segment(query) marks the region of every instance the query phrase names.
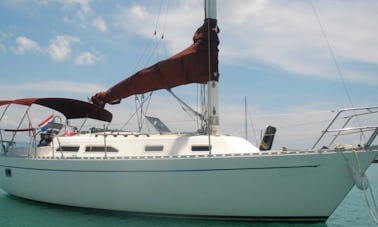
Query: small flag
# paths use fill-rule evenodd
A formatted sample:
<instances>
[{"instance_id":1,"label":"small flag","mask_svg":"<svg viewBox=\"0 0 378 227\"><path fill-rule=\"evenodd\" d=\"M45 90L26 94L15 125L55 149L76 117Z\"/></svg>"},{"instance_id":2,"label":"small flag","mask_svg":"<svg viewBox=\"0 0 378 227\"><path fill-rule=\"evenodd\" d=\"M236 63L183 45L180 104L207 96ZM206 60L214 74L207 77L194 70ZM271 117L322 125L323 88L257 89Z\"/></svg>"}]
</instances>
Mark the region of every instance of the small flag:
<instances>
[{"instance_id":1,"label":"small flag","mask_svg":"<svg viewBox=\"0 0 378 227\"><path fill-rule=\"evenodd\" d=\"M38 128L39 126L42 132L43 132L47 130L48 129L48 125L51 121L52 123L54 119L54 115L53 114L51 115L39 124L38 123Z\"/></svg>"}]
</instances>

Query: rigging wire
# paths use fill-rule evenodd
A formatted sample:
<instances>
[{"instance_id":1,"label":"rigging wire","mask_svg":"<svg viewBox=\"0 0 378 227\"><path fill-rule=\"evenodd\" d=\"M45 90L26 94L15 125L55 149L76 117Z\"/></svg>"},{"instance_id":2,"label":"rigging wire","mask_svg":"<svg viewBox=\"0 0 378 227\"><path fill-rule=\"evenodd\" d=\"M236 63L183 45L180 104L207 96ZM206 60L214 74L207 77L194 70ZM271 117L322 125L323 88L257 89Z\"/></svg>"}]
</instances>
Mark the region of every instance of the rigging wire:
<instances>
[{"instance_id":1,"label":"rigging wire","mask_svg":"<svg viewBox=\"0 0 378 227\"><path fill-rule=\"evenodd\" d=\"M151 61L152 57L156 55L160 46L160 44L164 38L166 20L168 9L166 11L164 19L162 34L159 39L158 35L158 29L160 21L160 17L162 13L162 9L164 0L161 0L160 3L157 17L153 34L153 38L150 41L150 43L155 42L155 44L152 48L150 55L147 57L146 61L146 65L148 65ZM150 106L150 102L152 97L153 92L153 90L147 98L147 103L145 108L143 108L145 101L142 101L145 99L143 93L140 97L140 102L137 95L136 98L138 100L140 107L140 116L138 113L138 123L139 131L141 131L143 127L144 122L144 118L146 115Z\"/></svg>"},{"instance_id":2,"label":"rigging wire","mask_svg":"<svg viewBox=\"0 0 378 227\"><path fill-rule=\"evenodd\" d=\"M147 51L150 47L153 41L156 39L158 26L159 24L159 19L161 14L161 10L163 3L164 0L161 0L160 2L158 14L156 20L155 27L154 25L154 30L152 36L152 37L147 44L144 49L136 64L135 63L134 72L136 69L140 64L143 58L145 58ZM152 52L148 58L151 58L151 55L153 55L153 52Z\"/></svg>"},{"instance_id":3,"label":"rigging wire","mask_svg":"<svg viewBox=\"0 0 378 227\"><path fill-rule=\"evenodd\" d=\"M162 12L164 0L160 0L159 8L151 39L150 38L135 66L133 71L136 71L143 59L146 59L145 65L149 64L153 56L155 56L158 51L161 42L164 38L165 29L166 25L167 18L168 6L167 7L165 13L162 32L162 35L158 39L158 30L160 23L160 19ZM153 92L150 92L146 99L143 94L141 95L135 95L135 106L136 110L121 128L122 131L133 117L137 115L138 126L138 130L141 131L144 123L144 118L149 108L150 102ZM148 100L146 105L143 104Z\"/></svg>"},{"instance_id":4,"label":"rigging wire","mask_svg":"<svg viewBox=\"0 0 378 227\"><path fill-rule=\"evenodd\" d=\"M332 58L338 74L341 81L348 100L352 108L354 108L354 105L349 91L345 81L344 76L339 65L335 54L331 46L328 38L324 28L320 20L320 18L318 14L314 5L313 0L310 0L311 6L315 16L320 28L330 54ZM363 131L361 129L361 139L362 137L365 142L366 140L365 135ZM358 125L361 127L361 124L359 119L357 116L356 120Z\"/></svg>"},{"instance_id":5,"label":"rigging wire","mask_svg":"<svg viewBox=\"0 0 378 227\"><path fill-rule=\"evenodd\" d=\"M166 5L166 9L164 15L165 15L164 18L162 32L161 39L164 39L165 37L165 31L167 23L167 18L169 10L169 0Z\"/></svg>"},{"instance_id":6,"label":"rigging wire","mask_svg":"<svg viewBox=\"0 0 378 227\"><path fill-rule=\"evenodd\" d=\"M347 86L342 72L340 68L337 60L333 50L330 44L329 40L327 36L324 28L320 20L320 18L313 3L313 0L310 0L310 1L312 8L313 11L321 30L323 37L324 38L327 45L328 50L333 60L333 64L334 63L337 70L338 75L341 81L348 100L352 108L354 107L354 105L349 91Z\"/></svg>"},{"instance_id":7,"label":"rigging wire","mask_svg":"<svg viewBox=\"0 0 378 227\"><path fill-rule=\"evenodd\" d=\"M142 105L146 102L148 98L147 98L143 100L141 105L137 106L136 110L123 125L120 129L121 132L128 124L142 107ZM148 96L152 96L152 93L154 92L150 92Z\"/></svg>"},{"instance_id":8,"label":"rigging wire","mask_svg":"<svg viewBox=\"0 0 378 227\"><path fill-rule=\"evenodd\" d=\"M207 20L207 24L208 50L208 87L207 85L208 91L208 99L209 99L210 93L209 95L210 89L210 84L209 84L211 80L211 48L212 48L211 44L212 44L210 39L211 35L210 20ZM210 101L208 100L207 107L207 122L206 128L208 136L209 154L210 157L212 154L211 138L212 130L211 115L212 109L211 111ZM209 5L205 5L205 10L209 10L207 9L206 8L210 6ZM208 16L206 12L205 13L206 17ZM207 4L209 3L205 1L205 4Z\"/></svg>"},{"instance_id":9,"label":"rigging wire","mask_svg":"<svg viewBox=\"0 0 378 227\"><path fill-rule=\"evenodd\" d=\"M328 49L331 55L341 81L348 100L352 108L354 108L354 105L350 94L346 84L345 80L338 63L327 36L321 22L318 14L312 0L310 0L311 5L316 18L319 25L324 38L327 44ZM367 204L369 213L372 219L375 223L376 224L378 224L378 217L377 219L378 210L374 195L372 191L371 187L367 188L369 184L369 181L367 177L365 178L368 185L364 185L363 193L366 204ZM361 164L358 155L356 151L354 151L355 157L358 164L358 171L361 177L364 177L365 175L361 168ZM373 204L373 208L369 200L368 195L366 191L369 190L371 199ZM361 131L361 138L363 137L366 142L365 136L362 130ZM360 127L361 127L361 125L358 116L357 118L357 122Z\"/></svg>"},{"instance_id":10,"label":"rigging wire","mask_svg":"<svg viewBox=\"0 0 378 227\"><path fill-rule=\"evenodd\" d=\"M153 92L150 92L150 95L147 96L147 98L144 98L144 94L141 95L141 101L139 101L144 103L140 103L140 115L138 116L137 117L139 124L138 123L139 131L140 132L142 131L143 125L145 121L145 117L147 113L150 106L150 100L151 102ZM143 108L144 104L145 101L142 100L146 100L147 103L145 108ZM136 112L138 112L137 110Z\"/></svg>"},{"instance_id":11,"label":"rigging wire","mask_svg":"<svg viewBox=\"0 0 378 227\"><path fill-rule=\"evenodd\" d=\"M149 56L146 60L146 65L150 63L153 56L156 56L157 51L159 48L161 43L165 36L165 31L167 18L168 10L168 5L164 14L165 14L163 21L162 30L160 37L158 37L158 28L160 24L161 24L160 19L162 13L162 9L164 0L161 0L160 2L158 14L156 20L155 26L153 34L153 39L152 37L151 41L155 41L155 45L152 50L150 55Z\"/></svg>"},{"instance_id":12,"label":"rigging wire","mask_svg":"<svg viewBox=\"0 0 378 227\"><path fill-rule=\"evenodd\" d=\"M188 114L191 118L193 114L196 118L201 120L202 123L205 118L205 116L199 112L195 110L186 103L181 99L170 89L166 89L179 103L184 111L184 112L188 113ZM203 131L204 127L204 125L201 125L201 131ZM194 118L193 120L195 120Z\"/></svg>"},{"instance_id":13,"label":"rigging wire","mask_svg":"<svg viewBox=\"0 0 378 227\"><path fill-rule=\"evenodd\" d=\"M161 0L159 5L159 9L156 17L156 21L152 35L143 51L141 56L138 60L135 66L134 71L141 63L144 58L146 60L144 65L148 65L151 61L157 54L162 46L161 44L165 37L165 31L167 23L169 5L165 0ZM143 95L135 95L135 107L136 109L134 113L121 128L122 131L135 115L138 121L137 124L140 132L144 124L144 116L146 116L149 106L151 98L153 92L152 91L146 99ZM199 117L201 121L201 125L206 124L207 120L202 118L204 117ZM182 106L185 112L191 107L187 108ZM201 88L201 94L203 94L205 88ZM204 95L202 102L202 103L207 101L203 101L206 97ZM206 114L207 111L201 111ZM203 110L206 108L202 107ZM161 30L161 33L158 31ZM200 115L195 114L196 116Z\"/></svg>"},{"instance_id":14,"label":"rigging wire","mask_svg":"<svg viewBox=\"0 0 378 227\"><path fill-rule=\"evenodd\" d=\"M208 92L211 92L210 91L210 86L209 88L211 81L211 67L212 63L211 52L212 47L211 38L210 40L211 33L210 20L208 20L207 23L207 29L208 35L207 33L208 39L208 82L208 88L207 86ZM208 106L208 120L207 124L208 124L209 135L212 133L211 114L212 110L210 104L210 102L209 99L207 104ZM210 93L207 95L210 96ZM210 141L210 137L209 136L209 141Z\"/></svg>"},{"instance_id":15,"label":"rigging wire","mask_svg":"<svg viewBox=\"0 0 378 227\"><path fill-rule=\"evenodd\" d=\"M252 118L247 119L250 121L251 129L252 127L252 134L254 141L255 145L259 144L259 140L257 138L257 134L259 134L255 132L257 131L255 127L254 122L252 119ZM261 141L261 138L260 139Z\"/></svg>"},{"instance_id":16,"label":"rigging wire","mask_svg":"<svg viewBox=\"0 0 378 227\"><path fill-rule=\"evenodd\" d=\"M207 113L206 94L206 84L197 84L196 87L196 112L201 114L202 117L198 117L196 118L197 128L203 129L201 130L204 131L208 128L206 128L207 123Z\"/></svg>"}]
</instances>

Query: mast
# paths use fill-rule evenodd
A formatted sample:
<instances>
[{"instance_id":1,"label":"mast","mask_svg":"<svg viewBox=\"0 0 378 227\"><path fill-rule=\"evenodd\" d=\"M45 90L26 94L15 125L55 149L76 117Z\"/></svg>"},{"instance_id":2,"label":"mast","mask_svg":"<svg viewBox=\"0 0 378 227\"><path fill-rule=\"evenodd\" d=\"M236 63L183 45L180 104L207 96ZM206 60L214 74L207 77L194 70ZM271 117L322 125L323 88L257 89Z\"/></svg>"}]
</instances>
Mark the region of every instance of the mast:
<instances>
[{"instance_id":1,"label":"mast","mask_svg":"<svg viewBox=\"0 0 378 227\"><path fill-rule=\"evenodd\" d=\"M208 120L209 134L215 135L219 134L219 104L218 85L218 81L212 80L211 80L207 82L208 92ZM216 0L206 0L204 1L205 7L205 19L217 19L216 10ZM214 78L214 77L218 78L219 74L218 72L213 72L217 74L218 75L211 76L211 70L209 66L209 78ZM211 61L214 61L214 59L211 59L210 50L209 52L209 65L211 65ZM217 27L213 28L208 28L209 34L212 29L217 29ZM209 50L211 49L211 45L216 45L209 42ZM210 26L210 24L207 25Z\"/></svg>"}]
</instances>

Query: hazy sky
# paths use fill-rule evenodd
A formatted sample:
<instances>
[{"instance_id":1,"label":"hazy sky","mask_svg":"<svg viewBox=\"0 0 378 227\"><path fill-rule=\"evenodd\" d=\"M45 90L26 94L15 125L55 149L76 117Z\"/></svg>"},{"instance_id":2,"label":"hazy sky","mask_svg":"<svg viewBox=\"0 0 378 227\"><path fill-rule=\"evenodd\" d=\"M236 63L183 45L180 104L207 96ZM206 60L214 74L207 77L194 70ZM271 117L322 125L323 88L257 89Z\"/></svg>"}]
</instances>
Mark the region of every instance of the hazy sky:
<instances>
[{"instance_id":1,"label":"hazy sky","mask_svg":"<svg viewBox=\"0 0 378 227\"><path fill-rule=\"evenodd\" d=\"M284 129L290 126L323 121L323 111L354 106L378 105L378 0L345 1L303 0L252 1L244 0L218 0L218 22L220 29L220 100L222 128L227 133L243 134L244 96L248 99L249 120L256 132L270 123ZM194 31L203 23L203 0L168 1L160 0L143 1L67 0L1 0L0 8L0 99L8 99L30 97L66 97L84 100L95 93L106 89L139 69L178 52L190 45ZM166 121L179 121L176 102L164 91L154 93L154 114ZM115 116L135 109L132 97L120 105L108 108L114 113L116 122L121 123L125 118ZM190 103L195 104L195 86L184 86L173 90ZM339 73L311 4L315 8L341 73ZM319 118L313 117L311 113L321 113ZM351 97L352 104L348 101L346 89ZM315 136L320 130L315 127ZM319 127L325 127L323 122Z\"/></svg>"}]
</instances>

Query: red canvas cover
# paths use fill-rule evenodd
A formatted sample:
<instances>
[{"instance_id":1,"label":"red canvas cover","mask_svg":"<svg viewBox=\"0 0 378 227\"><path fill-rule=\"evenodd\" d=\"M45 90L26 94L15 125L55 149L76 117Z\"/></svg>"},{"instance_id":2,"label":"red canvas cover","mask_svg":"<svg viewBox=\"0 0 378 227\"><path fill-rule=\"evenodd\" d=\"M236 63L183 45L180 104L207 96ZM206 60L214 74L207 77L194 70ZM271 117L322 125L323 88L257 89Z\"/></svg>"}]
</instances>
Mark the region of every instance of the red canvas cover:
<instances>
[{"instance_id":1,"label":"red canvas cover","mask_svg":"<svg viewBox=\"0 0 378 227\"><path fill-rule=\"evenodd\" d=\"M218 34L217 19L205 19L203 25L195 32L193 39L193 44L186 49L175 55L165 60L159 62L138 72L115 85L104 92L100 92L91 97L92 102L102 107L107 103L111 103L130 96L160 89L166 89L181 85L192 83L205 83L209 81L218 81L218 46L219 42L217 32Z\"/></svg>"},{"instance_id":2,"label":"red canvas cover","mask_svg":"<svg viewBox=\"0 0 378 227\"><path fill-rule=\"evenodd\" d=\"M24 105L29 106L33 104L37 104L43 106L53 109L61 113L68 119L85 118L90 118L110 122L112 119L112 114L106 110L90 103L78 100L65 98L23 98L25 99L5 100L0 100L0 106L5 105L13 104Z\"/></svg>"},{"instance_id":3,"label":"red canvas cover","mask_svg":"<svg viewBox=\"0 0 378 227\"><path fill-rule=\"evenodd\" d=\"M0 100L0 106L5 105L14 104L30 106L31 105L35 102L36 98L24 98L24 99L8 100Z\"/></svg>"},{"instance_id":4,"label":"red canvas cover","mask_svg":"<svg viewBox=\"0 0 378 227\"><path fill-rule=\"evenodd\" d=\"M0 106L12 104L13 102L13 100L0 100Z\"/></svg>"}]
</instances>

